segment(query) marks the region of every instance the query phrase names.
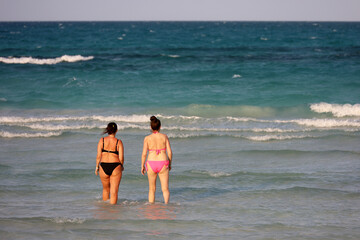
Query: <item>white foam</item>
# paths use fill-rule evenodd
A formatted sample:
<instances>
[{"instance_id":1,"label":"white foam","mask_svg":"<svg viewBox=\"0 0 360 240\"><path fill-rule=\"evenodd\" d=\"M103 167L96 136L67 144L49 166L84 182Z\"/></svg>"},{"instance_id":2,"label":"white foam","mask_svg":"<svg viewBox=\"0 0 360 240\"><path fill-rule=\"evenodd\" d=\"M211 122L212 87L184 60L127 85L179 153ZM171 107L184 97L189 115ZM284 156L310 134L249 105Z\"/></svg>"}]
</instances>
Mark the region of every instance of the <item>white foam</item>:
<instances>
[{"instance_id":1,"label":"white foam","mask_svg":"<svg viewBox=\"0 0 360 240\"><path fill-rule=\"evenodd\" d=\"M270 128L213 128L193 127L172 126L167 127L165 125L162 129L171 131L175 130L184 131L193 131L191 132L198 131L219 132L254 132L259 133L263 132L268 133L291 133L300 132L311 131L311 129L290 129Z\"/></svg>"},{"instance_id":2,"label":"white foam","mask_svg":"<svg viewBox=\"0 0 360 240\"><path fill-rule=\"evenodd\" d=\"M181 138L179 139L186 138L202 137L206 136L206 134L194 133L188 133L190 134L183 133L177 134L173 133L169 133L166 135L170 138Z\"/></svg>"},{"instance_id":3,"label":"white foam","mask_svg":"<svg viewBox=\"0 0 360 240\"><path fill-rule=\"evenodd\" d=\"M346 119L348 120L328 119L301 119L297 120L293 120L291 121L300 125L304 125L310 127L326 128L343 127L360 127L360 123L358 120L354 120Z\"/></svg>"},{"instance_id":4,"label":"white foam","mask_svg":"<svg viewBox=\"0 0 360 240\"><path fill-rule=\"evenodd\" d=\"M297 139L301 139L309 137L310 136L300 136L292 135L294 136L288 135L265 135L261 136L257 136L245 137L246 139L254 141L263 141L280 140L286 140Z\"/></svg>"},{"instance_id":5,"label":"white foam","mask_svg":"<svg viewBox=\"0 0 360 240\"><path fill-rule=\"evenodd\" d=\"M150 122L150 116L146 115L122 115L104 116L94 115L90 117L92 119L104 122L109 122L113 121L118 122L122 122L139 123L145 123Z\"/></svg>"},{"instance_id":6,"label":"white foam","mask_svg":"<svg viewBox=\"0 0 360 240\"><path fill-rule=\"evenodd\" d=\"M2 62L8 64L27 64L46 65L50 65L57 64L63 62L71 62L86 61L91 60L95 57L91 56L86 57L79 55L72 55L74 56L68 55L63 55L63 56L55 58L41 59L29 57L18 57L20 58L12 57L0 57L0 62Z\"/></svg>"},{"instance_id":7,"label":"white foam","mask_svg":"<svg viewBox=\"0 0 360 240\"><path fill-rule=\"evenodd\" d=\"M130 116L123 115L103 116L97 115L94 115L90 116L64 116L42 117L24 117L8 116L0 117L0 123L26 123L45 122L49 122L72 121L78 121L95 120L103 122L109 122L114 121L118 122L141 123L149 122L150 120L149 121L150 116L144 115L128 115Z\"/></svg>"},{"instance_id":8,"label":"white foam","mask_svg":"<svg viewBox=\"0 0 360 240\"><path fill-rule=\"evenodd\" d=\"M179 55L168 55L168 57L175 58L179 58L181 56Z\"/></svg>"},{"instance_id":9,"label":"white foam","mask_svg":"<svg viewBox=\"0 0 360 240\"><path fill-rule=\"evenodd\" d=\"M337 117L354 116L360 116L360 104L353 104L355 105L347 104L342 104L344 105L338 104L331 104L323 102L321 103L311 104L310 107L311 110L318 113L330 113Z\"/></svg>"},{"instance_id":10,"label":"white foam","mask_svg":"<svg viewBox=\"0 0 360 240\"><path fill-rule=\"evenodd\" d=\"M0 137L9 138L46 138L50 137L59 136L63 133L61 132L57 132L39 133L13 133L5 131L0 131Z\"/></svg>"},{"instance_id":11,"label":"white foam","mask_svg":"<svg viewBox=\"0 0 360 240\"><path fill-rule=\"evenodd\" d=\"M81 121L89 119L88 118L88 117L45 117L25 117L7 116L3 116L5 117L0 117L0 123L25 123L44 122L55 122L60 121L79 120Z\"/></svg>"},{"instance_id":12,"label":"white foam","mask_svg":"<svg viewBox=\"0 0 360 240\"><path fill-rule=\"evenodd\" d=\"M177 115L179 116L171 115L163 115L159 114L155 116L159 117L157 118L170 119L178 119L193 120L197 120L202 119L202 117L196 116L189 116Z\"/></svg>"},{"instance_id":13,"label":"white foam","mask_svg":"<svg viewBox=\"0 0 360 240\"><path fill-rule=\"evenodd\" d=\"M196 171L190 171L193 173L198 174L196 173L208 175L212 177L224 177L231 176L232 174L224 172L218 172L204 171L200 171L194 170Z\"/></svg>"},{"instance_id":14,"label":"white foam","mask_svg":"<svg viewBox=\"0 0 360 240\"><path fill-rule=\"evenodd\" d=\"M247 130L253 132L257 132L274 133L289 133L308 131L312 131L309 129L296 130L294 129L288 129L272 128L252 128L254 129L249 129Z\"/></svg>"},{"instance_id":15,"label":"white foam","mask_svg":"<svg viewBox=\"0 0 360 240\"><path fill-rule=\"evenodd\" d=\"M241 78L242 76L238 74L234 74L232 78Z\"/></svg>"},{"instance_id":16,"label":"white foam","mask_svg":"<svg viewBox=\"0 0 360 240\"><path fill-rule=\"evenodd\" d=\"M60 217L56 217L58 218L53 218L49 220L52 222L54 222L59 224L70 223L74 223L81 224L85 222L85 219L81 218L72 218Z\"/></svg>"},{"instance_id":17,"label":"white foam","mask_svg":"<svg viewBox=\"0 0 360 240\"><path fill-rule=\"evenodd\" d=\"M259 119L254 118L238 117L234 117L228 116L224 118L227 120L238 122L244 122L255 121L259 121Z\"/></svg>"},{"instance_id":18,"label":"white foam","mask_svg":"<svg viewBox=\"0 0 360 240\"><path fill-rule=\"evenodd\" d=\"M212 177L222 177L231 176L231 174L230 173L220 172L209 172L208 174Z\"/></svg>"},{"instance_id":19,"label":"white foam","mask_svg":"<svg viewBox=\"0 0 360 240\"><path fill-rule=\"evenodd\" d=\"M5 98L0 98L0 101L5 102L8 100Z\"/></svg>"},{"instance_id":20,"label":"white foam","mask_svg":"<svg viewBox=\"0 0 360 240\"><path fill-rule=\"evenodd\" d=\"M35 130L52 131L72 130L85 129L90 129L101 128L98 126L93 124L91 125L59 125L41 124L30 124L28 125L23 125L23 127L27 127Z\"/></svg>"}]
</instances>

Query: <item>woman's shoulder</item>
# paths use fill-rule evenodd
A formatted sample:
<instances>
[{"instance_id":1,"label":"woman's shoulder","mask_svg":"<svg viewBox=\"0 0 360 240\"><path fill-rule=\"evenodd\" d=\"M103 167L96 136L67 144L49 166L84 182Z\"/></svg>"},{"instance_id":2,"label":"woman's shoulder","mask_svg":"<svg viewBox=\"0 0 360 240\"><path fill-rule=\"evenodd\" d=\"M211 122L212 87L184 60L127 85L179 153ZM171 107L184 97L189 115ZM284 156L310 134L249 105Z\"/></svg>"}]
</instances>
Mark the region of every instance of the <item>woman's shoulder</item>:
<instances>
[{"instance_id":1,"label":"woman's shoulder","mask_svg":"<svg viewBox=\"0 0 360 240\"><path fill-rule=\"evenodd\" d=\"M168 138L168 136L166 134L162 133L161 132L161 136L166 137L164 138Z\"/></svg>"}]
</instances>

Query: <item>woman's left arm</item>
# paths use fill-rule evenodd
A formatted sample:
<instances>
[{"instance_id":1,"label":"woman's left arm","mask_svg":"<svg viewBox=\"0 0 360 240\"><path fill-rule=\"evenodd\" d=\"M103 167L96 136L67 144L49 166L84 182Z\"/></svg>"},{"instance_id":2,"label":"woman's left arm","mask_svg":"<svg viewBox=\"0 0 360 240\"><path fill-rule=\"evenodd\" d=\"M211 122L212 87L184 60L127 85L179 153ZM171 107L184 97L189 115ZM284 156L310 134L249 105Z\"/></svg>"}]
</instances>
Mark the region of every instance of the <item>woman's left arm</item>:
<instances>
[{"instance_id":1,"label":"woman's left arm","mask_svg":"<svg viewBox=\"0 0 360 240\"><path fill-rule=\"evenodd\" d=\"M145 175L146 170L145 167L145 161L147 156L148 148L147 139L145 136L144 141L142 154L141 161L141 171L142 175Z\"/></svg>"}]
</instances>

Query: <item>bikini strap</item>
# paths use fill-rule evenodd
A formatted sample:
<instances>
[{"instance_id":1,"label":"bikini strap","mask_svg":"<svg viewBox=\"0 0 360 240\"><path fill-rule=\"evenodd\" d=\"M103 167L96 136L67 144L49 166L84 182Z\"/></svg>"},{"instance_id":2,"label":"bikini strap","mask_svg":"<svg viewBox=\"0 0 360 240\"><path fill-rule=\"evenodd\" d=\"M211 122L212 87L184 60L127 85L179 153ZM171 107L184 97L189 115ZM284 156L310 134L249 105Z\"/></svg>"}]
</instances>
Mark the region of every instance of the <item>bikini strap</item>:
<instances>
[{"instance_id":1,"label":"bikini strap","mask_svg":"<svg viewBox=\"0 0 360 240\"><path fill-rule=\"evenodd\" d=\"M118 151L117 148L119 140L118 138L116 145L115 151Z\"/></svg>"},{"instance_id":2,"label":"bikini strap","mask_svg":"<svg viewBox=\"0 0 360 240\"><path fill-rule=\"evenodd\" d=\"M104 137L103 139L103 150L104 148Z\"/></svg>"}]
</instances>

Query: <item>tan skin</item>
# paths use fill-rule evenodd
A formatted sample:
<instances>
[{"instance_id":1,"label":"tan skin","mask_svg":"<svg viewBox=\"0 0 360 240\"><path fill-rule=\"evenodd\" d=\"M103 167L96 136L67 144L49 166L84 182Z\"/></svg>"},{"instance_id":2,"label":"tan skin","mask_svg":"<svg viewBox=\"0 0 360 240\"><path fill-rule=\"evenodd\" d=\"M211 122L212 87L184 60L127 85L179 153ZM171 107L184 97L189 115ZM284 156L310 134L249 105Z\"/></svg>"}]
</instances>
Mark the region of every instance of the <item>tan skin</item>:
<instances>
[{"instance_id":1,"label":"tan skin","mask_svg":"<svg viewBox=\"0 0 360 240\"><path fill-rule=\"evenodd\" d=\"M112 153L102 152L103 146L103 141L102 137L99 141L97 149L96 167L95 172L96 175L100 175L100 177L103 187L103 200L106 201L110 199L110 204L116 204L118 199L118 191L124 168L120 165L115 168L111 176L107 176L100 165L99 166L100 162L109 163L119 162L124 166L124 150L122 141L119 139L118 145L118 149L119 155L114 154ZM115 149L116 143L118 139L115 137L116 133L110 134L104 138L104 149L112 151L116 150Z\"/></svg>"},{"instance_id":2,"label":"tan skin","mask_svg":"<svg viewBox=\"0 0 360 240\"><path fill-rule=\"evenodd\" d=\"M171 170L172 156L172 152L170 144L167 135L160 133L157 131L153 131L154 133L150 135L145 137L144 142L142 156L141 172L144 176L146 172L145 164L146 158L151 161L160 161L169 160L169 166L164 166L160 172L158 173L153 172L151 168L147 162L147 172L149 183L149 192L148 199L150 203L155 203L156 182L157 176L159 176L165 204L169 202L170 197L169 186L169 171ZM166 151L162 151L157 155L155 151L149 151L149 149L162 149L166 147Z\"/></svg>"}]
</instances>

